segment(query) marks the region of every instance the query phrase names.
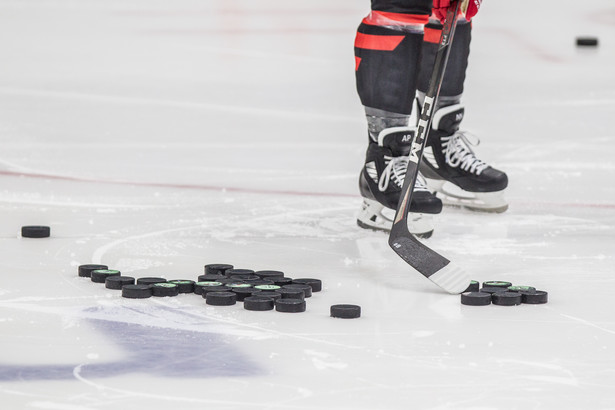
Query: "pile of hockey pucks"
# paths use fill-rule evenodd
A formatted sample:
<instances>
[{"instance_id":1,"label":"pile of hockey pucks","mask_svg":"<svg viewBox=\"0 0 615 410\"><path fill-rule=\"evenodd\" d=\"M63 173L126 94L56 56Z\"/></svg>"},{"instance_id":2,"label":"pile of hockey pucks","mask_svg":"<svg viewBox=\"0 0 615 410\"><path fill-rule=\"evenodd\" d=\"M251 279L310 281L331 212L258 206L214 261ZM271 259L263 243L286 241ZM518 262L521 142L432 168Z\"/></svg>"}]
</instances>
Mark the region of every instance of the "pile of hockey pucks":
<instances>
[{"instance_id":1,"label":"pile of hockey pucks","mask_svg":"<svg viewBox=\"0 0 615 410\"><path fill-rule=\"evenodd\" d=\"M465 293L461 293L461 302L463 305L478 306L484 306L492 304L503 306L514 306L524 304L545 304L548 300L548 293L537 289L531 286L513 286L512 282L500 281L489 281L483 282L483 287L480 289L480 285L477 281L473 281Z\"/></svg>"},{"instance_id":2,"label":"pile of hockey pucks","mask_svg":"<svg viewBox=\"0 0 615 410\"><path fill-rule=\"evenodd\" d=\"M322 291L322 280L313 278L288 278L282 271L268 270L255 271L250 269L239 269L227 264L209 264L204 266L204 274L197 277L197 281L185 279L170 280L160 277L148 277L136 278L122 275L119 270L109 269L107 265L89 264L79 266L78 273L80 277L89 277L93 283L104 283L107 289L121 290L123 297L135 299L176 296L180 294L199 294L209 306L230 306L242 302L245 310L258 311L274 310L281 312L297 313L306 311L306 301L313 293ZM331 316L343 318L355 318L360 316L360 307L355 305L333 305L331 309Z\"/></svg>"}]
</instances>

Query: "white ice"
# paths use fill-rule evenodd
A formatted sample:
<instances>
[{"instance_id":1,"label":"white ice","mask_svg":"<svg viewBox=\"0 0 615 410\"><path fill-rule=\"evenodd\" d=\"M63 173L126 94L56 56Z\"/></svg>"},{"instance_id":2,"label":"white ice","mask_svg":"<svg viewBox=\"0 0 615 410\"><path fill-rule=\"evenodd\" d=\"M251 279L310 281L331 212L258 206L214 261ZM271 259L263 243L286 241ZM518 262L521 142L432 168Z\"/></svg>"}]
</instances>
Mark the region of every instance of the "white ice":
<instances>
[{"instance_id":1,"label":"white ice","mask_svg":"<svg viewBox=\"0 0 615 410\"><path fill-rule=\"evenodd\" d=\"M509 212L492 216L447 208L438 218L435 235L425 243L465 267L476 280L505 280L549 291L548 305L468 308L414 271L387 247L386 235L360 230L354 221L360 203L356 181L366 146L365 124L354 86L353 40L356 27L369 8L368 0L320 0L286 2L270 0L0 0L0 401L3 409L378 409L615 409L615 185L615 11L612 0L576 1L486 1L474 24L471 60L466 83L467 127L481 138L480 155L510 175ZM308 300L307 313L249 312L237 307L210 307L197 295L134 301L76 275L79 264L102 262L129 275L196 279L206 263L230 263L243 268L284 270L289 276L322 278L325 289ZM329 306L338 303L361 304L364 316L354 321L329 318ZM21 225L51 225L52 239L23 239L17 234ZM597 35L601 45L584 51L574 46L576 35Z\"/></svg>"}]
</instances>

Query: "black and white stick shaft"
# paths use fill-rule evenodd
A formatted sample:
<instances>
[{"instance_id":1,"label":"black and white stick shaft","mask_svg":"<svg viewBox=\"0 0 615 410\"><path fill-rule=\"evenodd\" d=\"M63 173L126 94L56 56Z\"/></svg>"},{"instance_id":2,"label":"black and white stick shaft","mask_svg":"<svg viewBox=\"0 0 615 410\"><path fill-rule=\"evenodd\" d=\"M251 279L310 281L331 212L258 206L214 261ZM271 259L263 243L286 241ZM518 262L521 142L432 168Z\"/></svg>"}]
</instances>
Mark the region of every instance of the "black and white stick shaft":
<instances>
[{"instance_id":1,"label":"black and white stick shaft","mask_svg":"<svg viewBox=\"0 0 615 410\"><path fill-rule=\"evenodd\" d=\"M471 280L463 270L444 257L418 241L408 230L407 223L412 194L417 177L419 164L421 160L432 121L432 117L443 79L450 50L450 46L453 40L458 14L462 0L458 0L451 3L447 11L431 77L419 121L416 135L411 146L409 162L394 221L389 237L389 244L397 254L415 269L449 293L458 294L467 289L470 284Z\"/></svg>"}]
</instances>

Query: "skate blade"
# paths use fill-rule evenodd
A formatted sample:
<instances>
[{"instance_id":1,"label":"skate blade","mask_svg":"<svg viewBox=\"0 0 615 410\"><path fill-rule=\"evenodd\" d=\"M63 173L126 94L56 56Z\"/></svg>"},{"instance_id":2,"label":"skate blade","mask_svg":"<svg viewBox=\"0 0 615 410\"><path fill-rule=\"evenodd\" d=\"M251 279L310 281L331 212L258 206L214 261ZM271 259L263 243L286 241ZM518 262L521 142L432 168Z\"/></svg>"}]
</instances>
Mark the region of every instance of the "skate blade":
<instances>
[{"instance_id":1,"label":"skate blade","mask_svg":"<svg viewBox=\"0 0 615 410\"><path fill-rule=\"evenodd\" d=\"M357 217L357 225L362 228L377 231L390 232L395 211L391 209L386 208L376 201L364 199L361 209ZM428 214L416 213L411 213L408 218L408 229L410 233L419 238L427 239L431 237L434 229L432 216Z\"/></svg>"},{"instance_id":2,"label":"skate blade","mask_svg":"<svg viewBox=\"0 0 615 410\"><path fill-rule=\"evenodd\" d=\"M436 196L441 199L444 205L463 208L478 212L495 213L504 213L508 208L508 204L504 197L504 190L493 192L472 192L466 191L451 183L446 181L433 180L427 179L428 187L436 192Z\"/></svg>"}]
</instances>

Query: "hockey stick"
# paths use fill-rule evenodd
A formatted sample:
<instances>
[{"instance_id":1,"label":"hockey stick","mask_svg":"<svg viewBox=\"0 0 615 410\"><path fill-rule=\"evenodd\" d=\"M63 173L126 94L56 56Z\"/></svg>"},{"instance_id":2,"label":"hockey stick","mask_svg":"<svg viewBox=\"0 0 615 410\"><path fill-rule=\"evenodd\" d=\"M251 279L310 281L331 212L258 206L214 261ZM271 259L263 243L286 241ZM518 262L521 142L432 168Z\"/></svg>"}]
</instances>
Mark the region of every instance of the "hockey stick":
<instances>
[{"instance_id":1,"label":"hockey stick","mask_svg":"<svg viewBox=\"0 0 615 410\"><path fill-rule=\"evenodd\" d=\"M416 135L412 142L409 161L394 221L389 237L389 244L397 254L416 270L449 293L458 294L466 290L470 284L470 278L463 270L444 257L420 242L408 231L408 217L412 194L417 177L419 163L422 157L431 123L435 105L439 94L456 26L459 11L462 2L467 4L467 0L454 0L448 8L431 77L419 121Z\"/></svg>"}]
</instances>

